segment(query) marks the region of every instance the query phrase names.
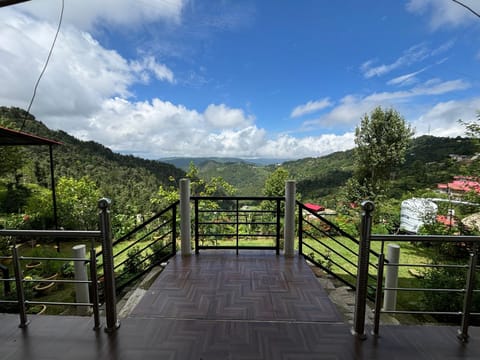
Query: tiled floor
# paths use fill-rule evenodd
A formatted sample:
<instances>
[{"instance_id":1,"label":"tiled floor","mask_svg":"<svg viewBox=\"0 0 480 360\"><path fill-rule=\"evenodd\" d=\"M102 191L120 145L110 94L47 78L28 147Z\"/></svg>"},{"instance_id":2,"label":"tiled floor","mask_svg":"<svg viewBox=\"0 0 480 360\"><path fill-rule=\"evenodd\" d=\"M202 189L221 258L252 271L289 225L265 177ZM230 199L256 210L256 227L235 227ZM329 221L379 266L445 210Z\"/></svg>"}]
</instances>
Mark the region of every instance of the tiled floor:
<instances>
[{"instance_id":1,"label":"tiled floor","mask_svg":"<svg viewBox=\"0 0 480 360\"><path fill-rule=\"evenodd\" d=\"M130 316L122 320L121 326L115 334L108 334L101 330L93 331L93 319L76 317L32 316L29 327L23 330L18 328L18 317L13 315L0 315L0 359L52 359L120 359L124 360L137 359L322 359L480 359L480 328L470 328L471 340L466 346L457 340L455 327L414 326L382 326L380 338L369 336L364 342L351 335L349 326L342 323L339 315L305 263L298 258L286 259L280 256L248 253L239 255L202 253L190 258L175 257L154 283L149 291Z\"/></svg>"}]
</instances>

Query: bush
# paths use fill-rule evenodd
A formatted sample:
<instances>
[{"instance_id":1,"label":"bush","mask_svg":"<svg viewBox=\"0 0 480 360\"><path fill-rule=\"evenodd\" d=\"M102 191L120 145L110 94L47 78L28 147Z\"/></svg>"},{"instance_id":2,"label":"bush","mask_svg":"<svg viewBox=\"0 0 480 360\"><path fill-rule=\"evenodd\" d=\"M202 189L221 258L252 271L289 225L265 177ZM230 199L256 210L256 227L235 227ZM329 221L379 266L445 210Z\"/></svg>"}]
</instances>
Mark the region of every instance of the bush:
<instances>
[{"instance_id":1,"label":"bush","mask_svg":"<svg viewBox=\"0 0 480 360\"><path fill-rule=\"evenodd\" d=\"M157 241L150 246L150 248L153 252L150 258L150 263L153 265L157 265L164 261L166 257L168 257L172 252L171 246L169 246L165 247L165 245L163 241Z\"/></svg>"},{"instance_id":2,"label":"bush","mask_svg":"<svg viewBox=\"0 0 480 360\"><path fill-rule=\"evenodd\" d=\"M134 274L140 273L140 272L144 270L145 266L145 264L144 260L145 256L141 254L139 248L136 246L132 247L127 253L127 260L126 260L124 265L124 269L127 273Z\"/></svg>"},{"instance_id":3,"label":"bush","mask_svg":"<svg viewBox=\"0 0 480 360\"><path fill-rule=\"evenodd\" d=\"M426 273L423 283L423 287L427 289L464 289L466 286L466 269L450 268L431 268ZM438 292L429 291L424 293L423 301L426 311L458 312L463 310L464 293ZM480 293L473 293L472 312L480 312ZM458 317L439 315L435 317L440 321L444 321L449 322L454 320L458 321ZM475 289L480 289L480 279L477 275Z\"/></svg>"}]
</instances>

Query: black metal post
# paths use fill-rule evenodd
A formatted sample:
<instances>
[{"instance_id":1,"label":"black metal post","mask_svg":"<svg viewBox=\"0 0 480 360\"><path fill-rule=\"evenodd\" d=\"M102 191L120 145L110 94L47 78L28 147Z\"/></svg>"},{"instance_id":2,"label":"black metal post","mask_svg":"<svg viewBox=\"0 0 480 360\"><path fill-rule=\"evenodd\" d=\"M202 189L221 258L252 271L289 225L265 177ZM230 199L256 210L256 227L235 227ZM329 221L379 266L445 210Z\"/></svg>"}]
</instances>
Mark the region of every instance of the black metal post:
<instances>
[{"instance_id":1,"label":"black metal post","mask_svg":"<svg viewBox=\"0 0 480 360\"><path fill-rule=\"evenodd\" d=\"M56 190L54 174L54 169L53 150L53 146L49 144L49 150L50 168L51 184L52 198L53 206L54 228L56 230L58 230L58 214L56 196ZM56 239L57 252L60 252L60 241L58 237Z\"/></svg>"},{"instance_id":2,"label":"black metal post","mask_svg":"<svg viewBox=\"0 0 480 360\"><path fill-rule=\"evenodd\" d=\"M120 325L119 321L117 320L116 305L116 295L115 280L113 258L113 250L111 229L110 214L109 208L112 200L104 198L98 201L98 206L100 210L100 222L102 237L102 249L104 276L105 309L106 321L105 331L111 333L118 329Z\"/></svg>"},{"instance_id":3,"label":"black metal post","mask_svg":"<svg viewBox=\"0 0 480 360\"><path fill-rule=\"evenodd\" d=\"M195 227L195 252L198 256L199 252L199 200L195 198L194 201L195 222L194 220Z\"/></svg>"},{"instance_id":4,"label":"black metal post","mask_svg":"<svg viewBox=\"0 0 480 360\"><path fill-rule=\"evenodd\" d=\"M176 249L177 229L177 216L176 205L173 205L172 210L172 254L175 255L176 253ZM196 243L196 247L197 249L197 245Z\"/></svg>"},{"instance_id":5,"label":"black metal post","mask_svg":"<svg viewBox=\"0 0 480 360\"><path fill-rule=\"evenodd\" d=\"M94 318L94 330L100 328L99 306L98 283L97 270L96 257L96 253L95 248L92 247L90 250L90 258L89 267L90 271L91 291L90 290L92 306Z\"/></svg>"},{"instance_id":6,"label":"black metal post","mask_svg":"<svg viewBox=\"0 0 480 360\"><path fill-rule=\"evenodd\" d=\"M12 248L12 254L15 276L16 287L18 307L19 311L20 321L19 327L24 328L28 326L28 321L26 311L25 300L26 302L23 284L23 278L20 261L19 262L18 251L15 243Z\"/></svg>"},{"instance_id":7,"label":"black metal post","mask_svg":"<svg viewBox=\"0 0 480 360\"><path fill-rule=\"evenodd\" d=\"M298 248L299 256L302 256L303 254L303 210L301 205L299 205L298 208L298 237L299 241Z\"/></svg>"},{"instance_id":8,"label":"black metal post","mask_svg":"<svg viewBox=\"0 0 480 360\"><path fill-rule=\"evenodd\" d=\"M475 285L475 276L476 268L478 260L478 248L476 245L472 253L470 253L470 258L467 276L466 288L465 293L463 310L462 315L461 328L459 329L458 338L463 342L467 342L469 337L468 333L468 329L470 321L471 313L471 309L473 296L473 292Z\"/></svg>"},{"instance_id":9,"label":"black metal post","mask_svg":"<svg viewBox=\"0 0 480 360\"><path fill-rule=\"evenodd\" d=\"M276 255L279 255L280 251L280 238L281 224L280 220L281 216L281 201L282 200L278 199L276 201Z\"/></svg>"},{"instance_id":10,"label":"black metal post","mask_svg":"<svg viewBox=\"0 0 480 360\"><path fill-rule=\"evenodd\" d=\"M383 284L384 262L384 258L385 256L383 252L379 255L378 263L377 282L375 301L374 326L373 335L378 336L379 332L380 319L381 311L381 306L383 290Z\"/></svg>"},{"instance_id":11,"label":"black metal post","mask_svg":"<svg viewBox=\"0 0 480 360\"><path fill-rule=\"evenodd\" d=\"M239 253L239 220L240 222L239 215L239 201L240 200L236 199L236 255L240 254Z\"/></svg>"},{"instance_id":12,"label":"black metal post","mask_svg":"<svg viewBox=\"0 0 480 360\"><path fill-rule=\"evenodd\" d=\"M351 332L360 339L366 339L365 328L365 322L366 304L367 296L368 276L369 260L370 240L372 221L372 213L375 207L373 202L369 201L363 201L362 206L363 211L362 213L361 228L358 261L358 269L356 285L355 314L354 312L354 326Z\"/></svg>"}]
</instances>

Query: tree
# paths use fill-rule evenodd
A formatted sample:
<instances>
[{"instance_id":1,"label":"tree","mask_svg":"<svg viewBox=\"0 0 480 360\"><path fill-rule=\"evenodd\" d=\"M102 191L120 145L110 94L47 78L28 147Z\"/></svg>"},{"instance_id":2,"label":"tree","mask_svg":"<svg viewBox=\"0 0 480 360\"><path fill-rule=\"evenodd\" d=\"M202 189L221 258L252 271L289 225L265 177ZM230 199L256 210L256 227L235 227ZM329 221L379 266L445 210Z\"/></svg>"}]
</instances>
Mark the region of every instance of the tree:
<instances>
[{"instance_id":1,"label":"tree","mask_svg":"<svg viewBox=\"0 0 480 360\"><path fill-rule=\"evenodd\" d=\"M380 186L385 185L385 181L390 178L394 169L405 161L405 157L409 143L414 133L410 126L398 112L392 108L385 110L378 106L371 112L370 116L365 114L361 121L361 125L355 129L355 176L360 184L366 187L368 192L367 197L374 198L380 193Z\"/></svg>"},{"instance_id":2,"label":"tree","mask_svg":"<svg viewBox=\"0 0 480 360\"><path fill-rule=\"evenodd\" d=\"M263 190L263 194L266 196L285 196L285 183L288 179L289 173L286 169L282 167L278 167L266 180Z\"/></svg>"}]
</instances>

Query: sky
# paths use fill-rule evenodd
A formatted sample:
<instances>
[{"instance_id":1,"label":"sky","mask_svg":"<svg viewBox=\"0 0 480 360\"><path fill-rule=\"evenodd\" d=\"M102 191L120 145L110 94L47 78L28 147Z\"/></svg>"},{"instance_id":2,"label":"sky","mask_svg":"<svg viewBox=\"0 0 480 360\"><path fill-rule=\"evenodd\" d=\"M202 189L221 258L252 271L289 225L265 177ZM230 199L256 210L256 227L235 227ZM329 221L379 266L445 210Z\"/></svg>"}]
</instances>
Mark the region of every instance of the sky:
<instances>
[{"instance_id":1,"label":"sky","mask_svg":"<svg viewBox=\"0 0 480 360\"><path fill-rule=\"evenodd\" d=\"M152 159L171 157L225 157L293 159L322 156L354 147L354 133L363 116L378 106L396 109L415 130L415 135L463 136L465 128L457 120L476 121L480 105L480 17L451 0L350 0L338 1L316 0L81 0L65 0L62 23L50 60L38 87L30 112L51 129L66 131L79 139L96 141L117 152ZM33 0L22 4L0 8L0 105L27 109L56 33L62 6L62 0ZM465 4L480 13L479 0L463 0Z\"/></svg>"}]
</instances>

